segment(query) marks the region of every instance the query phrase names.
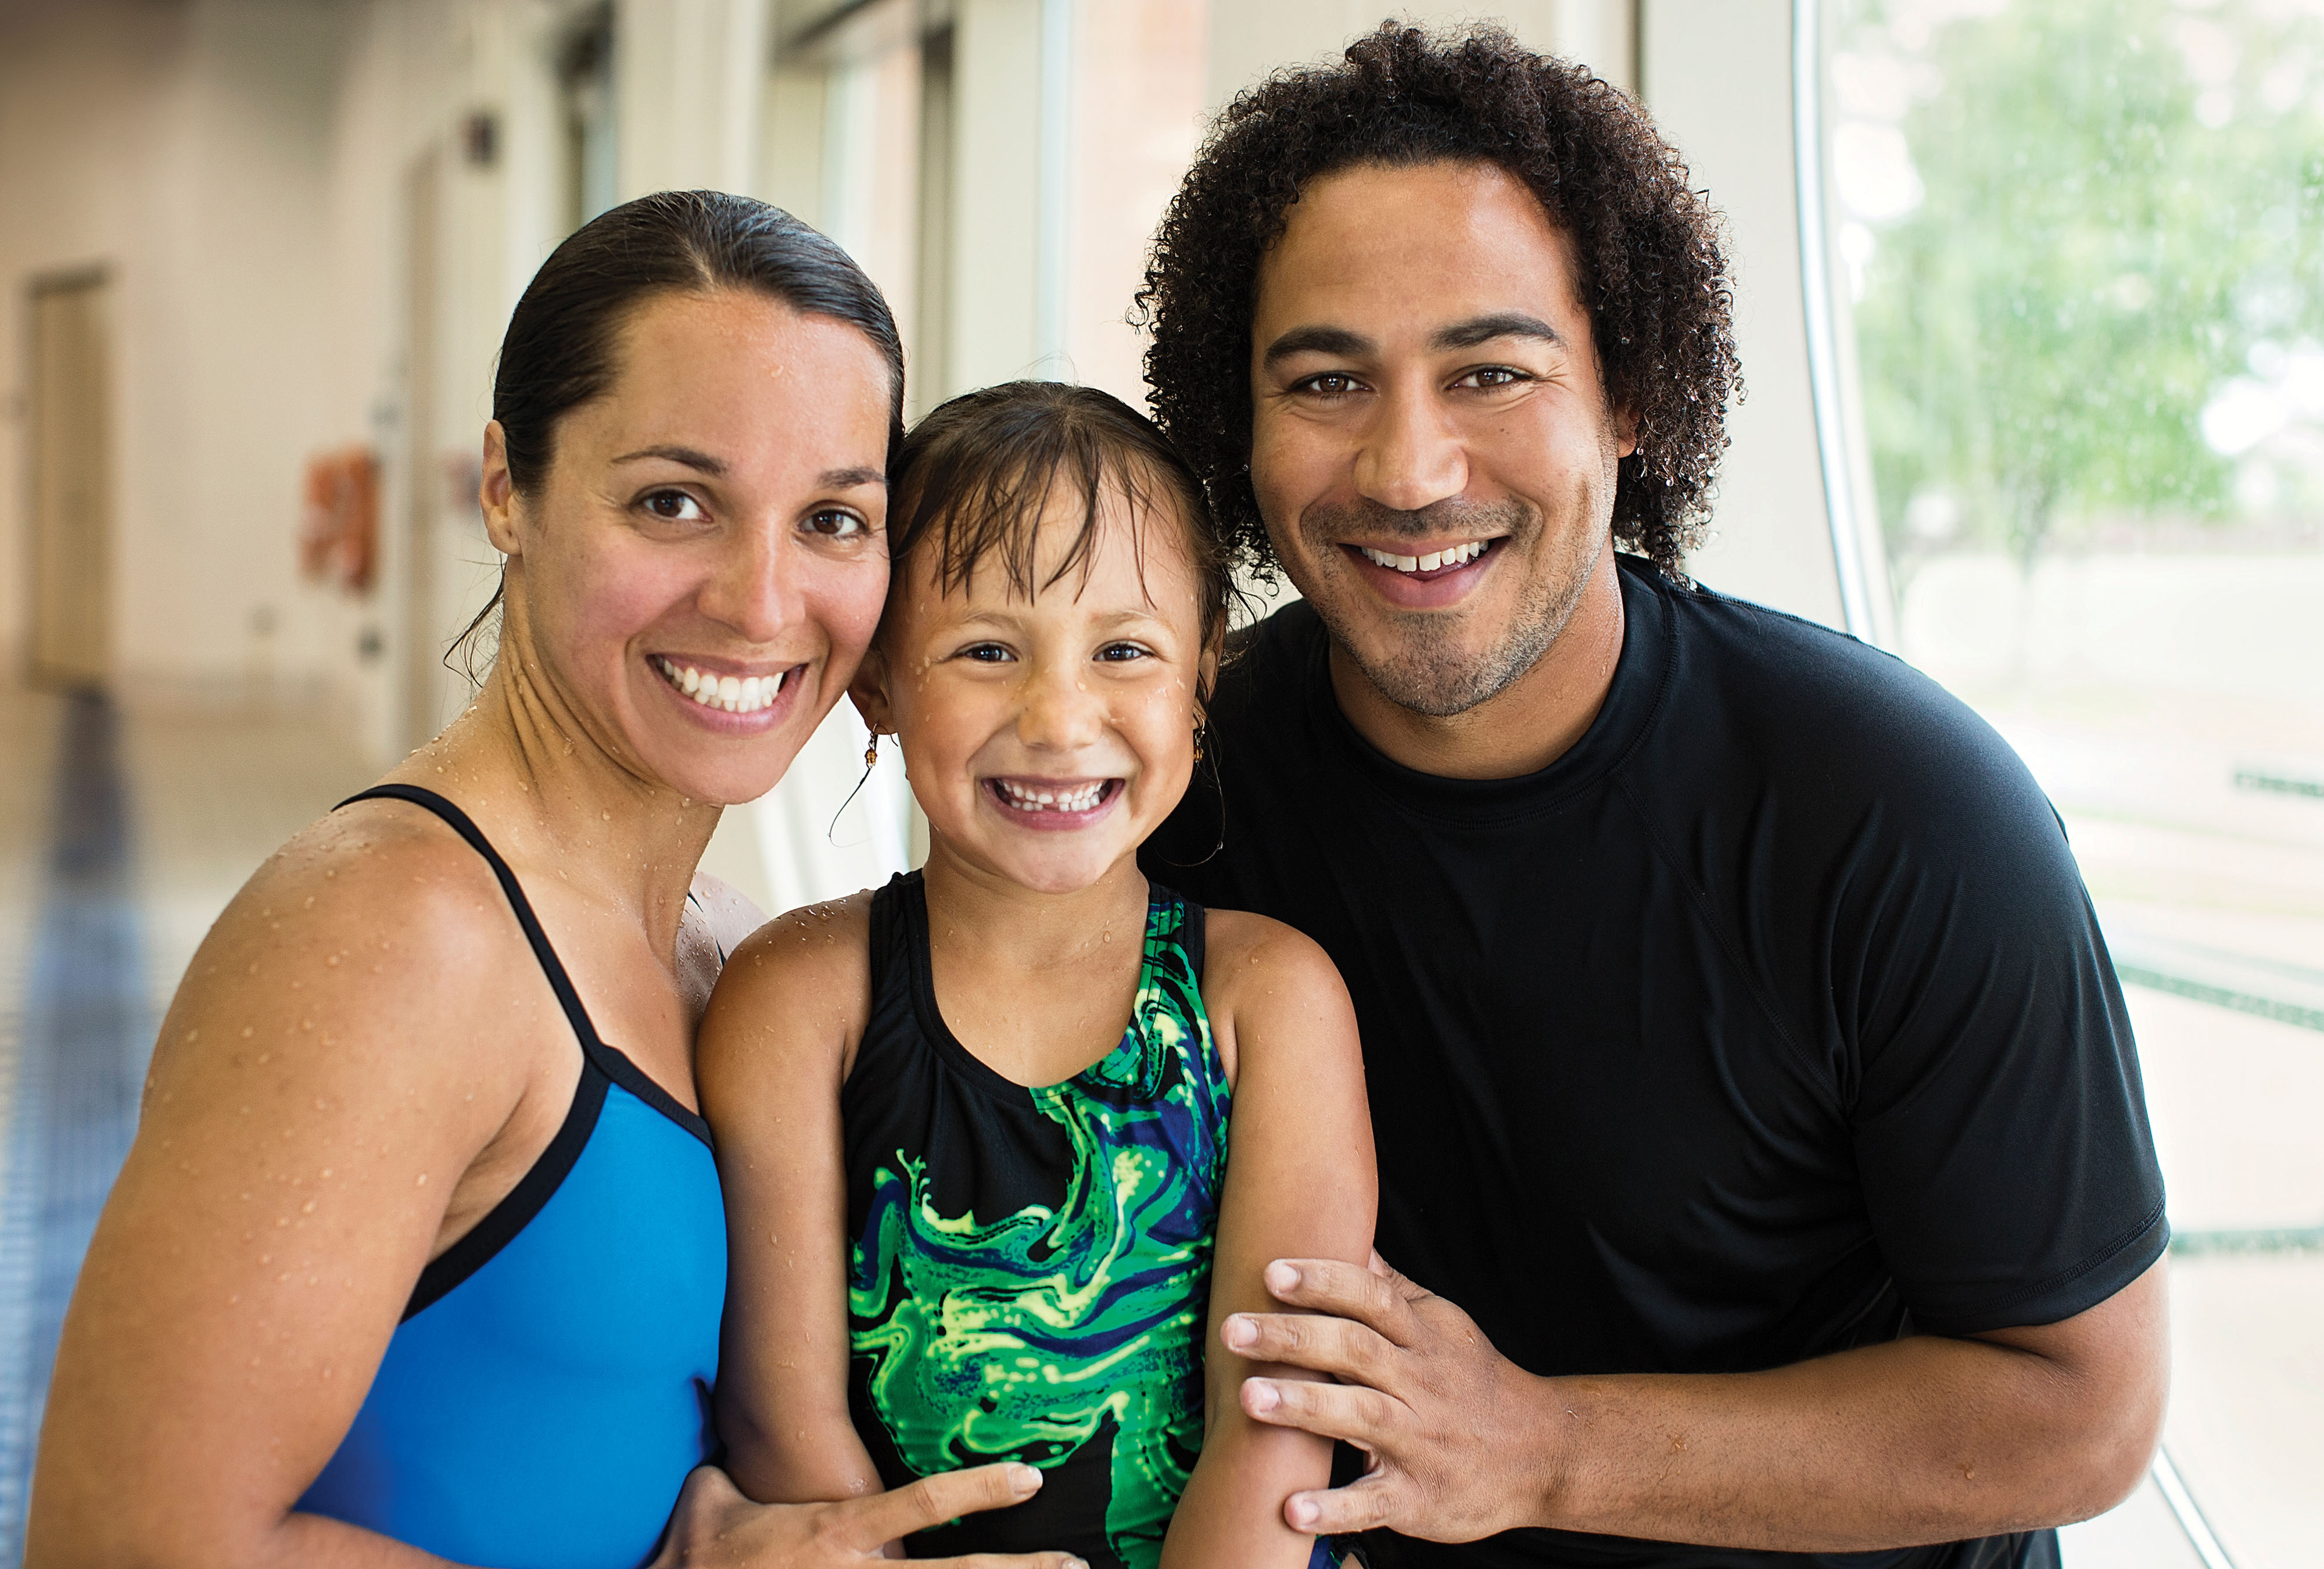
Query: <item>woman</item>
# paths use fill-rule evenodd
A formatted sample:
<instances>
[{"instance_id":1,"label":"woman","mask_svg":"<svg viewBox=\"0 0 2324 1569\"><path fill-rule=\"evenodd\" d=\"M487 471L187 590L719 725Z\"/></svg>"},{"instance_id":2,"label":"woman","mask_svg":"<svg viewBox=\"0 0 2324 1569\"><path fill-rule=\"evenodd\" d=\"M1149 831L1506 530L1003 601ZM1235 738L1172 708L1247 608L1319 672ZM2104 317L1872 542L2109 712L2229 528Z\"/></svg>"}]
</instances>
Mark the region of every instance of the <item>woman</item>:
<instances>
[{"instance_id":1,"label":"woman","mask_svg":"<svg viewBox=\"0 0 2324 1569\"><path fill-rule=\"evenodd\" d=\"M967 1509L1014 1503L1038 1482L1019 1466L937 1479L938 1488L814 1509L756 1509L704 1470L662 1542L681 1484L715 1449L707 1417L725 1275L724 1219L693 1085L692 1036L721 958L758 914L696 869L722 808L769 789L852 678L886 588L884 465L900 428L902 360L893 320L871 281L828 240L763 204L708 193L663 193L608 212L560 245L519 302L501 353L480 496L492 541L505 556L498 658L475 705L382 783L303 833L256 872L208 935L162 1025L138 1137L93 1242L60 1343L32 1502L29 1564L623 1566L650 1558L801 1568L876 1557L881 1542Z\"/></svg>"}]
</instances>

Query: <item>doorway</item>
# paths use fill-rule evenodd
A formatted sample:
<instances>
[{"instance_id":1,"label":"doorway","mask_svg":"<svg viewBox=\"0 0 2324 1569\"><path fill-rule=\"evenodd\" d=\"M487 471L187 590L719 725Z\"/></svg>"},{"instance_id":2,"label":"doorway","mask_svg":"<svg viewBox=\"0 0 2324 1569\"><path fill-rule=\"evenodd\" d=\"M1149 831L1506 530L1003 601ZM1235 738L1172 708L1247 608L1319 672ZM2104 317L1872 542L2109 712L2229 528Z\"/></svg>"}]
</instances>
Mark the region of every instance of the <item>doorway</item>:
<instances>
[{"instance_id":1,"label":"doorway","mask_svg":"<svg viewBox=\"0 0 2324 1569\"><path fill-rule=\"evenodd\" d=\"M32 566L30 661L32 678L41 685L83 689L102 687L110 669L110 438L107 360L107 280L100 269L35 279L31 287Z\"/></svg>"}]
</instances>

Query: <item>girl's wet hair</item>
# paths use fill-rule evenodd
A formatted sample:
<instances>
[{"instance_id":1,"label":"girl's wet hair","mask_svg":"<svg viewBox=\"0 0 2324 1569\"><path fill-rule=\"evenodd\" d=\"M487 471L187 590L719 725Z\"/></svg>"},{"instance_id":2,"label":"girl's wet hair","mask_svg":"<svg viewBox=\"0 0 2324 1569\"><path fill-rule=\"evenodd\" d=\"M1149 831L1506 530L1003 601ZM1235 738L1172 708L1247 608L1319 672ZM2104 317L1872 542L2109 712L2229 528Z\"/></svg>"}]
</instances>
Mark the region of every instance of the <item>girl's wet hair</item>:
<instances>
[{"instance_id":1,"label":"girl's wet hair","mask_svg":"<svg viewBox=\"0 0 2324 1569\"><path fill-rule=\"evenodd\" d=\"M969 392L938 406L908 432L890 471L890 540L892 584L904 583L906 561L926 546L936 549L937 584L947 593L966 586L979 567L997 566L1015 592L1029 598L1077 570L1085 576L1093 552L1101 498L1109 488L1124 496L1138 527L1131 534L1142 577L1146 521L1159 513L1175 514L1195 574L1204 647L1222 635L1232 594L1234 560L1190 467L1153 421L1105 392L1061 383L1019 381ZM1081 525L1072 546L1047 577L1038 580L1037 527L1061 485L1080 507Z\"/></svg>"}]
</instances>

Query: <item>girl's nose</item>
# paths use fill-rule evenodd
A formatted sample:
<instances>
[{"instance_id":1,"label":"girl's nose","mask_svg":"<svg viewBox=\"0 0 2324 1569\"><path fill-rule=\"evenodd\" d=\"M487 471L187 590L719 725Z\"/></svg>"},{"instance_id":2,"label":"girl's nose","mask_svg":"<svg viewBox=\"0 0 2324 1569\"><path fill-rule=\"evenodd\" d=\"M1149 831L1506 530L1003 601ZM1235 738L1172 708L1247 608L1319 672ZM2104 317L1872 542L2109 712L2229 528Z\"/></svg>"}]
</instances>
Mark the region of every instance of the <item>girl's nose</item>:
<instances>
[{"instance_id":1,"label":"girl's nose","mask_svg":"<svg viewBox=\"0 0 2324 1569\"><path fill-rule=\"evenodd\" d=\"M1017 724L1019 740L1029 748L1064 752L1093 743L1102 734L1104 723L1103 706L1097 696L1089 690L1077 669L1045 669L1037 664L1028 673Z\"/></svg>"}]
</instances>

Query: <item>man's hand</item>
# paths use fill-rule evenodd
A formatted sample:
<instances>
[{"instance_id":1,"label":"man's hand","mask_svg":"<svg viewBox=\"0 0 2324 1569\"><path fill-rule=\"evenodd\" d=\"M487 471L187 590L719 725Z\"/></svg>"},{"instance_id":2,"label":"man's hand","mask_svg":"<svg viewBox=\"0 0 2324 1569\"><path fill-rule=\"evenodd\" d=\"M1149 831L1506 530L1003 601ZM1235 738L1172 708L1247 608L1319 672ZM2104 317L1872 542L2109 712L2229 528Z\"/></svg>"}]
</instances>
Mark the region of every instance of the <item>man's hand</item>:
<instances>
[{"instance_id":1,"label":"man's hand","mask_svg":"<svg viewBox=\"0 0 2324 1569\"><path fill-rule=\"evenodd\" d=\"M1320 1315L1255 1314L1231 1315L1220 1331L1227 1349L1253 1361L1286 1363L1334 1376L1340 1384L1253 1378L1242 1384L1240 1404L1253 1418L1344 1440L1369 1453L1367 1473L1347 1488L1295 1493L1285 1502L1285 1521L1296 1530L1334 1534L1383 1527L1434 1541L1464 1542L1535 1522L1547 1482L1541 1472L1543 1381L1502 1358L1463 1310L1401 1278L1374 1252L1369 1272L1328 1260L1277 1260L1266 1270L1267 1289L1280 1301Z\"/></svg>"},{"instance_id":2,"label":"man's hand","mask_svg":"<svg viewBox=\"0 0 2324 1569\"><path fill-rule=\"evenodd\" d=\"M1000 1463L935 1475L886 1493L831 1503L759 1505L742 1495L724 1472L712 1465L699 1468L687 1479L674 1513L667 1542L651 1569L831 1569L883 1560L886 1544L963 1515L1020 1503L1038 1491L1041 1474L1029 1465ZM1086 1569L1080 1560L1062 1552L1024 1555L982 1555L932 1561L949 1569Z\"/></svg>"}]
</instances>

